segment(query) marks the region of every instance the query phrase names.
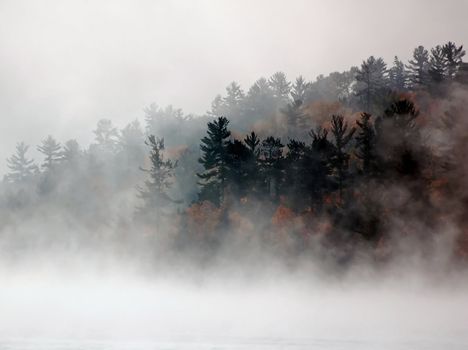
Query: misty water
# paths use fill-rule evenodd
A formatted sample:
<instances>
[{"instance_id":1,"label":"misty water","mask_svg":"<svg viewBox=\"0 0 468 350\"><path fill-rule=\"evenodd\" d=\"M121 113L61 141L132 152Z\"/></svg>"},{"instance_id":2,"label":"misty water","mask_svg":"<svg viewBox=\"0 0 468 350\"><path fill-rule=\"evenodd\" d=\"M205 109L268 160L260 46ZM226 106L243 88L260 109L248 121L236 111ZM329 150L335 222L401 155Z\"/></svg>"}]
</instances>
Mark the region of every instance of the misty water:
<instances>
[{"instance_id":1,"label":"misty water","mask_svg":"<svg viewBox=\"0 0 468 350\"><path fill-rule=\"evenodd\" d=\"M78 263L64 260L61 268L43 261L2 271L0 293L0 349L93 349L97 350L152 349L422 349L466 349L468 345L468 301L466 295L466 274L433 278L422 278L422 273L402 273L397 270L388 271L386 277L377 277L373 271L356 271L341 279L316 276L314 270L290 271L278 268L248 274L238 269L213 269L202 274L196 274L189 268L161 275L145 272L141 267L105 263L98 269L91 269L89 261ZM91 266L100 266L94 261Z\"/></svg>"}]
</instances>

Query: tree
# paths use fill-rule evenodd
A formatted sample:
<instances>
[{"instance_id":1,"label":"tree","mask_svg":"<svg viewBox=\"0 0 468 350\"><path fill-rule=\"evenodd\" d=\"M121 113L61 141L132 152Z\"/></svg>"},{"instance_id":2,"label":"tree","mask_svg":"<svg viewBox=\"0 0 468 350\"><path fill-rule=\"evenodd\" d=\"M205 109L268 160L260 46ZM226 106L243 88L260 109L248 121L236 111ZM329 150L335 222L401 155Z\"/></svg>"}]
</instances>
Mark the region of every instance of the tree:
<instances>
[{"instance_id":1,"label":"tree","mask_svg":"<svg viewBox=\"0 0 468 350\"><path fill-rule=\"evenodd\" d=\"M441 83L445 78L447 67L447 63L444 54L443 49L439 44L435 48L431 49L431 53L429 65L429 69L428 71L432 82L436 84Z\"/></svg>"},{"instance_id":2,"label":"tree","mask_svg":"<svg viewBox=\"0 0 468 350\"><path fill-rule=\"evenodd\" d=\"M227 145L227 185L231 193L241 197L245 196L249 188L248 186L250 181L248 181L251 175L248 162L251 155L249 148L245 144L238 140L229 141Z\"/></svg>"},{"instance_id":3,"label":"tree","mask_svg":"<svg viewBox=\"0 0 468 350\"><path fill-rule=\"evenodd\" d=\"M300 77L297 77L295 82L292 86L290 93L293 100L293 102L300 101L302 105L305 100L307 91L309 89L310 85L302 76L298 76Z\"/></svg>"},{"instance_id":4,"label":"tree","mask_svg":"<svg viewBox=\"0 0 468 350\"><path fill-rule=\"evenodd\" d=\"M96 129L92 132L95 134L95 139L97 144L103 151L112 153L115 152L118 138L118 133L117 128L114 127L112 121L108 119L102 119L98 121Z\"/></svg>"},{"instance_id":5,"label":"tree","mask_svg":"<svg viewBox=\"0 0 468 350\"><path fill-rule=\"evenodd\" d=\"M331 189L330 175L332 170L330 162L334 149L333 145L328 139L328 130L318 126L315 130L311 130L309 134L312 140L310 146L306 149L303 173L303 181L307 190L305 192L309 195L311 207L319 211L321 209L323 202L323 195Z\"/></svg>"},{"instance_id":6,"label":"tree","mask_svg":"<svg viewBox=\"0 0 468 350\"><path fill-rule=\"evenodd\" d=\"M344 117L340 115L333 115L331 122L331 132L334 138L334 146L331 161L331 163L335 171L335 177L337 178L340 197L342 199L343 188L347 175L349 155L346 150L347 145L351 140L355 131L355 128L351 128L348 132L348 124L344 121Z\"/></svg>"},{"instance_id":7,"label":"tree","mask_svg":"<svg viewBox=\"0 0 468 350\"><path fill-rule=\"evenodd\" d=\"M43 154L45 158L43 164L40 166L46 170L51 170L62 158L61 145L50 135L45 139L41 143L36 149Z\"/></svg>"},{"instance_id":8,"label":"tree","mask_svg":"<svg viewBox=\"0 0 468 350\"><path fill-rule=\"evenodd\" d=\"M465 54L465 50L463 50L463 46L457 47L454 42L449 41L447 44L443 45L442 49L444 56L446 68L446 74L449 79L453 79L458 71L460 65Z\"/></svg>"},{"instance_id":9,"label":"tree","mask_svg":"<svg viewBox=\"0 0 468 350\"><path fill-rule=\"evenodd\" d=\"M407 72L403 63L396 55L394 59L393 67L389 69L388 78L389 76L390 87L394 90L398 91L402 91L406 90L407 86Z\"/></svg>"},{"instance_id":10,"label":"tree","mask_svg":"<svg viewBox=\"0 0 468 350\"><path fill-rule=\"evenodd\" d=\"M247 176L246 181L246 187L250 193L258 194L259 188L259 181L260 183L259 174L259 170L258 161L260 153L260 140L255 132L252 132L244 138L244 142L248 150L248 156L245 162L245 167Z\"/></svg>"},{"instance_id":11,"label":"tree","mask_svg":"<svg viewBox=\"0 0 468 350\"><path fill-rule=\"evenodd\" d=\"M62 159L67 162L72 162L76 161L81 154L81 151L78 142L74 139L72 139L65 142L62 153Z\"/></svg>"},{"instance_id":12,"label":"tree","mask_svg":"<svg viewBox=\"0 0 468 350\"><path fill-rule=\"evenodd\" d=\"M302 100L295 100L295 101L287 104L286 107L281 109L281 113L282 112L286 118L286 123L288 131L288 135L296 137L300 132L304 130L305 122L305 116L301 109L302 104Z\"/></svg>"},{"instance_id":13,"label":"tree","mask_svg":"<svg viewBox=\"0 0 468 350\"><path fill-rule=\"evenodd\" d=\"M421 88L427 86L429 78L429 72L428 74L429 66L429 53L423 46L419 46L413 50L413 59L408 62L407 68L409 72L408 79L413 89Z\"/></svg>"},{"instance_id":14,"label":"tree","mask_svg":"<svg viewBox=\"0 0 468 350\"><path fill-rule=\"evenodd\" d=\"M417 160L414 156L417 152L420 144L419 133L416 127L416 119L419 114L418 110L415 108L414 103L406 99L401 99L392 103L386 110L382 117L378 118L375 123L376 135L376 144L377 156L382 163L380 167L385 171L395 171L401 175L417 175L419 172L419 166ZM395 173L389 173L392 177Z\"/></svg>"},{"instance_id":15,"label":"tree","mask_svg":"<svg viewBox=\"0 0 468 350\"><path fill-rule=\"evenodd\" d=\"M288 101L291 88L291 83L287 80L286 75L282 72L277 72L271 76L269 80L269 84L272 90L274 96L280 105Z\"/></svg>"},{"instance_id":16,"label":"tree","mask_svg":"<svg viewBox=\"0 0 468 350\"><path fill-rule=\"evenodd\" d=\"M364 175L371 175L375 169L376 154L375 153L375 145L376 139L375 132L373 126L370 121L371 115L367 113L362 113L360 120L356 121L359 128L358 133L355 138L356 142L356 150L355 154L362 162L362 171Z\"/></svg>"},{"instance_id":17,"label":"tree","mask_svg":"<svg viewBox=\"0 0 468 350\"><path fill-rule=\"evenodd\" d=\"M169 204L174 202L169 196L166 191L171 187L174 170L178 163L164 158L164 139L157 138L153 135L149 135L145 144L150 147L149 159L152 166L148 169L141 168L141 170L149 174L149 178L144 183L144 188L139 188L139 198L143 199L144 206L138 210L142 214L155 214L154 219L156 219L156 224L161 219L162 209Z\"/></svg>"},{"instance_id":18,"label":"tree","mask_svg":"<svg viewBox=\"0 0 468 350\"><path fill-rule=\"evenodd\" d=\"M357 83L355 87L356 94L361 100L361 104L363 105L367 112L371 112L374 108L376 104L383 95L386 89L387 83L387 72L386 65L382 58L375 58L374 56L370 56L367 60L362 62L360 69L357 70L356 79Z\"/></svg>"},{"instance_id":19,"label":"tree","mask_svg":"<svg viewBox=\"0 0 468 350\"><path fill-rule=\"evenodd\" d=\"M271 136L262 141L260 153L260 162L263 176L268 194L272 199L276 199L278 195L278 189L282 180L283 170L283 148L284 146L279 138L275 138Z\"/></svg>"},{"instance_id":20,"label":"tree","mask_svg":"<svg viewBox=\"0 0 468 350\"><path fill-rule=\"evenodd\" d=\"M228 167L228 153L227 148L229 143L228 139L231 134L228 128L229 120L222 116L212 122L208 122L208 135L202 138L200 148L203 153L199 161L205 169L203 173L196 174L200 179L199 183L201 186L200 199L204 200L207 199L213 201L214 204L219 205L223 203Z\"/></svg>"},{"instance_id":21,"label":"tree","mask_svg":"<svg viewBox=\"0 0 468 350\"><path fill-rule=\"evenodd\" d=\"M37 167L34 163L34 159L29 159L25 156L29 148L30 147L23 142L21 142L16 145L16 153L7 159L7 165L10 171L6 176L6 180L16 183L22 183L26 181L37 171Z\"/></svg>"}]
</instances>

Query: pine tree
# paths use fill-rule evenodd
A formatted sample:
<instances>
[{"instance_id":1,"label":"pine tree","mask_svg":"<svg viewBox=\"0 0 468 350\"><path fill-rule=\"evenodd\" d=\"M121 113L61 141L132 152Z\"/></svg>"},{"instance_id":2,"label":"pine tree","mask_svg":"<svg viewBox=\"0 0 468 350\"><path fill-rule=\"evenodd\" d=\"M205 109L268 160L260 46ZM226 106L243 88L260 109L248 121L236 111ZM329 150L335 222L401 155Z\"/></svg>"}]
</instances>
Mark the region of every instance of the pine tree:
<instances>
[{"instance_id":1,"label":"pine tree","mask_svg":"<svg viewBox=\"0 0 468 350\"><path fill-rule=\"evenodd\" d=\"M452 79L455 77L459 67L465 54L465 50L463 50L463 46L458 47L452 42L450 41L442 47L442 49L444 56L446 68L446 74L447 78Z\"/></svg>"},{"instance_id":2,"label":"pine tree","mask_svg":"<svg viewBox=\"0 0 468 350\"><path fill-rule=\"evenodd\" d=\"M244 142L247 148L248 152L248 156L245 162L246 175L246 187L250 193L254 194L258 194L260 185L259 170L259 165L258 161L260 153L260 140L255 132L252 132L244 138Z\"/></svg>"},{"instance_id":3,"label":"pine tree","mask_svg":"<svg viewBox=\"0 0 468 350\"><path fill-rule=\"evenodd\" d=\"M312 140L311 144L306 148L304 158L304 165L302 171L302 180L306 189L304 193L308 194L311 208L315 208L315 210L320 211L322 207L324 194L332 188L330 179L332 168L329 160L330 160L333 154L333 145L328 139L328 130L317 126L316 130L311 130L309 134Z\"/></svg>"},{"instance_id":4,"label":"pine tree","mask_svg":"<svg viewBox=\"0 0 468 350\"><path fill-rule=\"evenodd\" d=\"M280 105L287 102L289 98L289 94L291 89L291 83L287 80L286 75L282 72L277 72L271 76L269 80L269 84L272 90L274 96Z\"/></svg>"},{"instance_id":5,"label":"pine tree","mask_svg":"<svg viewBox=\"0 0 468 350\"><path fill-rule=\"evenodd\" d=\"M375 168L376 155L375 146L376 139L375 132L373 126L370 121L371 115L367 113L361 113L361 119L356 122L359 128L358 133L355 138L356 142L356 150L355 154L362 162L362 171L364 175L370 175L374 172Z\"/></svg>"},{"instance_id":6,"label":"pine tree","mask_svg":"<svg viewBox=\"0 0 468 350\"><path fill-rule=\"evenodd\" d=\"M360 69L357 71L356 78L357 83L355 87L356 95L361 99L361 103L368 113L369 112L374 109L376 104L378 104L386 91L387 81L387 72L386 65L382 58L375 58L374 56L370 56L367 60L362 62Z\"/></svg>"},{"instance_id":7,"label":"pine tree","mask_svg":"<svg viewBox=\"0 0 468 350\"><path fill-rule=\"evenodd\" d=\"M279 188L283 179L283 148L284 146L279 138L275 138L271 136L262 141L260 153L260 161L265 187L271 199L277 199Z\"/></svg>"},{"instance_id":8,"label":"pine tree","mask_svg":"<svg viewBox=\"0 0 468 350\"><path fill-rule=\"evenodd\" d=\"M29 159L25 156L29 148L24 142L21 142L16 145L16 153L7 159L7 165L10 171L6 176L6 180L16 183L22 183L27 181L37 171L37 167L34 163L34 159Z\"/></svg>"},{"instance_id":9,"label":"pine tree","mask_svg":"<svg viewBox=\"0 0 468 350\"><path fill-rule=\"evenodd\" d=\"M251 174L249 170L250 150L245 144L238 140L229 141L227 145L227 179L226 184L231 194L241 197L245 196L249 188L249 177Z\"/></svg>"},{"instance_id":10,"label":"pine tree","mask_svg":"<svg viewBox=\"0 0 468 350\"><path fill-rule=\"evenodd\" d=\"M66 162L74 162L78 159L81 154L81 151L79 145L77 141L73 139L72 139L65 142L62 153L63 160Z\"/></svg>"},{"instance_id":11,"label":"pine tree","mask_svg":"<svg viewBox=\"0 0 468 350\"><path fill-rule=\"evenodd\" d=\"M92 132L95 134L95 139L98 146L102 151L112 153L116 151L116 146L118 138L118 133L117 128L114 127L112 121L108 119L102 119L98 121L96 129Z\"/></svg>"},{"instance_id":12,"label":"pine tree","mask_svg":"<svg viewBox=\"0 0 468 350\"><path fill-rule=\"evenodd\" d=\"M334 146L331 163L335 171L335 176L338 181L338 185L340 197L342 200L343 188L347 175L349 155L346 150L347 145L352 139L355 129L356 128L351 128L348 132L348 124L344 121L344 117L340 115L333 115L331 122L331 132L334 138Z\"/></svg>"},{"instance_id":13,"label":"pine tree","mask_svg":"<svg viewBox=\"0 0 468 350\"><path fill-rule=\"evenodd\" d=\"M431 49L431 53L429 67L429 73L432 82L436 84L441 83L445 79L447 67L447 63L444 54L443 49L439 44L435 48Z\"/></svg>"},{"instance_id":14,"label":"pine tree","mask_svg":"<svg viewBox=\"0 0 468 350\"><path fill-rule=\"evenodd\" d=\"M208 123L208 135L201 140L200 148L203 154L199 161L204 167L204 172L197 175L200 179L201 190L200 199L206 199L211 200L214 204L219 205L223 203L225 189L227 177L228 165L228 155L227 148L229 143L228 139L231 134L228 128L229 120L224 117L220 117L214 121Z\"/></svg>"},{"instance_id":15,"label":"pine tree","mask_svg":"<svg viewBox=\"0 0 468 350\"><path fill-rule=\"evenodd\" d=\"M149 135L145 144L150 147L149 159L152 166L148 169L141 168L141 170L147 173L150 177L144 183L144 188L139 188L139 192L138 196L143 200L143 207L139 208L139 213L145 215L150 215L154 214L153 218L158 223L164 213L163 211L165 207L174 202L167 193L167 191L172 184L173 177L177 162L164 158L164 139L157 138L153 135Z\"/></svg>"},{"instance_id":16,"label":"pine tree","mask_svg":"<svg viewBox=\"0 0 468 350\"><path fill-rule=\"evenodd\" d=\"M287 104L286 107L281 109L281 111L286 118L286 122L288 135L293 137L300 136L300 132L304 130L305 122L305 114L301 111L302 101L300 100L295 100L295 101Z\"/></svg>"},{"instance_id":17,"label":"pine tree","mask_svg":"<svg viewBox=\"0 0 468 350\"><path fill-rule=\"evenodd\" d=\"M306 101L305 100L307 91L309 89L310 85L310 84L306 82L304 78L302 76L298 76L300 77L297 77L295 82L292 86L290 93L293 101L295 103L299 100L301 104Z\"/></svg>"},{"instance_id":18,"label":"pine tree","mask_svg":"<svg viewBox=\"0 0 468 350\"><path fill-rule=\"evenodd\" d=\"M37 150L43 154L45 158L43 163L41 167L46 170L51 170L62 158L61 145L53 137L49 135L46 139L42 141L40 146L37 147Z\"/></svg>"},{"instance_id":19,"label":"pine tree","mask_svg":"<svg viewBox=\"0 0 468 350\"><path fill-rule=\"evenodd\" d=\"M428 85L429 77L429 72L428 74L429 66L429 53L423 46L419 46L413 50L413 59L409 61L407 68L409 72L409 76L408 79L413 89L422 88Z\"/></svg>"},{"instance_id":20,"label":"pine tree","mask_svg":"<svg viewBox=\"0 0 468 350\"><path fill-rule=\"evenodd\" d=\"M397 56L395 56L394 61L393 67L389 69L389 77L390 87L394 90L398 91L402 91L406 90L407 86L407 72L403 63L401 60L399 60Z\"/></svg>"}]
</instances>

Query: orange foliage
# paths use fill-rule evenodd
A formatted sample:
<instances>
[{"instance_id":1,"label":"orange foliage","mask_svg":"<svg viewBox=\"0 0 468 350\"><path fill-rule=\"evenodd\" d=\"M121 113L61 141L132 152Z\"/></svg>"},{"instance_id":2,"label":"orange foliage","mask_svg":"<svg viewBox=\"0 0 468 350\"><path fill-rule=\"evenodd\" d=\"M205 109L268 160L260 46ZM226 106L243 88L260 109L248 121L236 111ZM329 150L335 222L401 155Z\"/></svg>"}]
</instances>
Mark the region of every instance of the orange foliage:
<instances>
[{"instance_id":1,"label":"orange foliage","mask_svg":"<svg viewBox=\"0 0 468 350\"><path fill-rule=\"evenodd\" d=\"M222 211L209 201L204 201L200 203L196 203L192 205L186 210L188 218L188 226L189 230L200 236L209 235L214 233L220 222Z\"/></svg>"}]
</instances>

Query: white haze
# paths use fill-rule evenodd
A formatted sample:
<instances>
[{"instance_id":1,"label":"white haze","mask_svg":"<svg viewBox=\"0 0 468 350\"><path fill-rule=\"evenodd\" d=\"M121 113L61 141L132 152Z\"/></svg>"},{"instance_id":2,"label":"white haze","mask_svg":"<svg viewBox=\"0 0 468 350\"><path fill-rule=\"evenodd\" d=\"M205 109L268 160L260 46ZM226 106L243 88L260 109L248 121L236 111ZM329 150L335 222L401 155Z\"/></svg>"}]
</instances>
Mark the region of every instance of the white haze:
<instances>
[{"instance_id":1,"label":"white haze","mask_svg":"<svg viewBox=\"0 0 468 350\"><path fill-rule=\"evenodd\" d=\"M294 1L229 1L225 0L173 1L71 1L49 0L42 1L2 0L0 4L0 114L3 126L0 130L1 147L0 160L13 153L16 141L22 140L34 146L49 133L62 141L73 137L85 144L93 140L92 129L100 118L111 118L118 127L142 115L142 109L154 101L162 105L173 104L189 112L201 114L208 110L212 99L234 79L246 88L261 76L268 76L281 69L293 80L299 74L312 81L318 75L347 69L371 55L381 56L391 63L395 54L407 61L414 47L420 44L430 47L451 40L462 44L466 38L468 5L466 1L453 0L441 2L434 0L376 2L371 0ZM0 161L0 169L3 173L6 166Z\"/></svg>"},{"instance_id":2,"label":"white haze","mask_svg":"<svg viewBox=\"0 0 468 350\"><path fill-rule=\"evenodd\" d=\"M16 349L49 347L139 349L252 349L373 349L465 349L468 344L468 301L466 297L466 282L459 281L467 275L435 280L422 278L421 274L405 273L390 273L385 277L362 274L340 279L323 279L304 272L288 273L279 269L250 278L217 272L201 275L179 273L151 278L136 267L130 269L118 264L109 269L89 260L78 265L67 265L66 271L42 262L34 268L24 266L1 271L0 304L0 345Z\"/></svg>"}]
</instances>

